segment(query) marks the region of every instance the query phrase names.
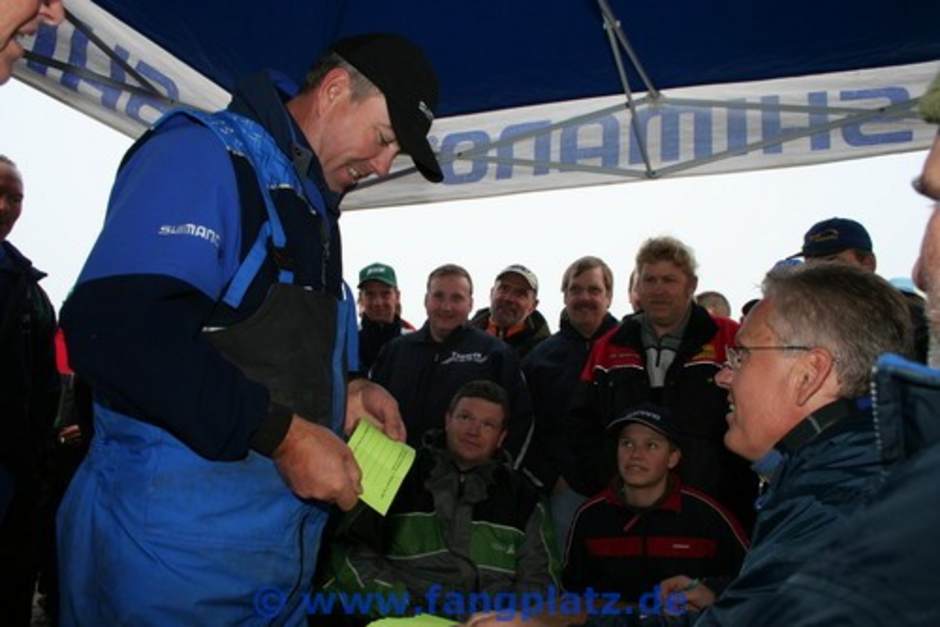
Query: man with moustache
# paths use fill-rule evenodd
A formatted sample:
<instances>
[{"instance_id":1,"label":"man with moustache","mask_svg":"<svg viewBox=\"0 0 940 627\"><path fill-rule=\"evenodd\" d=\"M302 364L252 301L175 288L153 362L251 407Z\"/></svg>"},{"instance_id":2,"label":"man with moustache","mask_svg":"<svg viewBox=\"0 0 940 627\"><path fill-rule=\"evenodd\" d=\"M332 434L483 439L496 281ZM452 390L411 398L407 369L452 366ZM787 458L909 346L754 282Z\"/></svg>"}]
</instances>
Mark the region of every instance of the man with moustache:
<instances>
[{"instance_id":1,"label":"man with moustache","mask_svg":"<svg viewBox=\"0 0 940 627\"><path fill-rule=\"evenodd\" d=\"M55 25L61 23L64 18L65 10L61 0L4 0L3 6L0 12L0 86L8 81L12 74L14 63L24 55L24 49L16 37L32 35L36 32L40 24Z\"/></svg>"},{"instance_id":2,"label":"man with moustache","mask_svg":"<svg viewBox=\"0 0 940 627\"><path fill-rule=\"evenodd\" d=\"M552 493L551 510L557 538L563 542L575 511L585 497L572 490L564 477L574 466L565 428L565 420L572 395L577 385L580 373L595 341L618 324L616 318L609 313L613 295L613 272L601 258L587 255L572 262L563 274L561 286L564 297L564 306L559 331L534 348L523 361L522 366L531 395L536 421L535 443L546 459L546 489Z\"/></svg>"},{"instance_id":3,"label":"man with moustache","mask_svg":"<svg viewBox=\"0 0 940 627\"><path fill-rule=\"evenodd\" d=\"M520 264L512 264L497 275L495 284L490 292L490 307L479 310L470 321L471 325L503 340L515 350L520 360L550 335L548 325L541 313L537 311L539 285L536 275L526 267Z\"/></svg>"},{"instance_id":4,"label":"man with moustache","mask_svg":"<svg viewBox=\"0 0 940 627\"><path fill-rule=\"evenodd\" d=\"M515 352L504 342L468 324L468 317L473 305L473 282L467 270L457 264L444 264L429 273L425 298L427 321L416 331L392 340L383 348L370 373L370 379L388 389L397 401L408 432L408 443L415 447L420 446L427 431L440 428L450 400L461 386L473 380L488 380L500 384L509 394L511 419L505 447L514 456L514 465L519 468L530 447L533 427L530 398Z\"/></svg>"}]
</instances>

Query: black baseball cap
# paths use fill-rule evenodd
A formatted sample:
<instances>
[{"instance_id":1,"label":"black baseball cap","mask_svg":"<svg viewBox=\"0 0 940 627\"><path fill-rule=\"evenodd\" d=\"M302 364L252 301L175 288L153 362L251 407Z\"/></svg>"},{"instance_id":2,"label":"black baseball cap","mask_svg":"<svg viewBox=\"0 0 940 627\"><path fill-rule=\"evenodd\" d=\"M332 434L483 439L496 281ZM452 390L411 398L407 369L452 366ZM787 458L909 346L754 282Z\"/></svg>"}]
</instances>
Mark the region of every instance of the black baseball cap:
<instances>
[{"instance_id":1,"label":"black baseball cap","mask_svg":"<svg viewBox=\"0 0 940 627\"><path fill-rule=\"evenodd\" d=\"M416 167L426 179L432 182L439 182L443 180L441 168L427 140L427 136L434 118L433 110L438 104L438 82L432 66L421 50L413 43L399 35L380 33L353 36L335 42L331 49L372 82L385 96L390 119L397 140L405 153L410 155Z\"/></svg>"},{"instance_id":2,"label":"black baseball cap","mask_svg":"<svg viewBox=\"0 0 940 627\"><path fill-rule=\"evenodd\" d=\"M873 248L870 236L866 229L858 222L850 219L834 217L817 223L806 232L802 249L790 257L821 257L836 254L849 249L856 249L872 253Z\"/></svg>"},{"instance_id":3,"label":"black baseball cap","mask_svg":"<svg viewBox=\"0 0 940 627\"><path fill-rule=\"evenodd\" d=\"M650 403L645 403L629 409L626 414L611 421L607 426L607 432L615 438L624 426L631 423L640 423L664 435L674 444L678 445L678 431L673 423L670 411L665 407Z\"/></svg>"}]
</instances>

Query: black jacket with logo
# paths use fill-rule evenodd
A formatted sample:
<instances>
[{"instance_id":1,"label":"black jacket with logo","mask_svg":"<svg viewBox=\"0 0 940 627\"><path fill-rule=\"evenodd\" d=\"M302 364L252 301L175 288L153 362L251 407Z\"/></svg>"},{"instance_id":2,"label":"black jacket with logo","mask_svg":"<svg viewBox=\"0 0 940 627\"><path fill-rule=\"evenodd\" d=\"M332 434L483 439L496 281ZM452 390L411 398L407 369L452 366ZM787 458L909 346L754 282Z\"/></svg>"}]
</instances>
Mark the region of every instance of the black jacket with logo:
<instances>
[{"instance_id":1,"label":"black jacket with logo","mask_svg":"<svg viewBox=\"0 0 940 627\"><path fill-rule=\"evenodd\" d=\"M492 381L505 388L509 396L512 415L509 421L509 432L504 446L512 455L518 468L526 454L532 437L533 419L529 395L516 354L505 342L469 326L458 327L441 343L434 341L430 334L429 326L426 322L418 331L394 339L383 348L370 373L370 379L385 387L396 399L408 432L408 444L419 447L424 433L431 429L443 429L446 411L451 399L463 384L479 379Z\"/></svg>"}]
</instances>

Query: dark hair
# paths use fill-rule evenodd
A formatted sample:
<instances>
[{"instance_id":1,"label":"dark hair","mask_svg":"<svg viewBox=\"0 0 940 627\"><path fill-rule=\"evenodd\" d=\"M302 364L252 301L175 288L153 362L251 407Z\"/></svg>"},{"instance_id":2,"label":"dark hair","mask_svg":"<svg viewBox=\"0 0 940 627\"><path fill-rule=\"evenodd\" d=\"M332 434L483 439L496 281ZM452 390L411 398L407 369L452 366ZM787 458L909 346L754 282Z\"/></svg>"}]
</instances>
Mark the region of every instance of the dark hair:
<instances>
[{"instance_id":1,"label":"dark hair","mask_svg":"<svg viewBox=\"0 0 940 627\"><path fill-rule=\"evenodd\" d=\"M440 266L434 269L428 276L426 289L430 291L430 285L432 280L443 276L459 276L468 280L471 297L473 293L473 281L468 271L464 268L456 264L449 263Z\"/></svg>"},{"instance_id":2,"label":"dark hair","mask_svg":"<svg viewBox=\"0 0 940 627\"><path fill-rule=\"evenodd\" d=\"M4 163L10 166L15 169L17 168L17 167L16 163L6 156L2 154L0 154L0 163Z\"/></svg>"},{"instance_id":3,"label":"dark hair","mask_svg":"<svg viewBox=\"0 0 940 627\"><path fill-rule=\"evenodd\" d=\"M511 414L508 395L504 388L498 384L488 380L474 380L463 385L452 398L447 410L448 415L452 414L460 400L464 398L478 398L501 406L503 411L503 429L507 428L509 419Z\"/></svg>"}]
</instances>

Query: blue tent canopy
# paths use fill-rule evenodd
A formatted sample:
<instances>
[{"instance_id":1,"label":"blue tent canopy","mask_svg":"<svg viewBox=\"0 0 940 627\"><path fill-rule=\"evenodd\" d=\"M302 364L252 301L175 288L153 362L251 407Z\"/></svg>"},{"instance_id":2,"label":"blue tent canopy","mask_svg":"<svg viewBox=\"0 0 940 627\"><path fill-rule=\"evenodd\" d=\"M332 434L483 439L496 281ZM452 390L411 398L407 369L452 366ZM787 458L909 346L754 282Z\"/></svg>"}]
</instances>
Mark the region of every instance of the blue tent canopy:
<instances>
[{"instance_id":1,"label":"blue tent canopy","mask_svg":"<svg viewBox=\"0 0 940 627\"><path fill-rule=\"evenodd\" d=\"M441 96L430 138L446 174L443 186L426 186L406 159L397 160L389 177L363 182L343 203L350 209L677 176L776 167L862 157L926 147L935 131L917 120L916 102L940 67L940 2L859 0L850 4L801 0L779 4L737 0L710 2L631 3L624 0L517 0L505 2L452 2L365 0L252 3L238 0L196 2L127 0L69 0L69 23L41 29L16 73L20 79L133 136L139 135L167 109L181 104L209 110L224 107L237 78L260 69L276 69L300 81L313 60L337 38L367 32L399 32L421 45L438 71Z\"/></svg>"},{"instance_id":2,"label":"blue tent canopy","mask_svg":"<svg viewBox=\"0 0 940 627\"><path fill-rule=\"evenodd\" d=\"M362 32L387 31L404 34L424 47L441 77L440 117L612 94L622 89L604 30L603 16L596 0L563 0L456 2L421 0L349 0L257 3L240 0L185 1L99 0L95 3L229 91L238 76L257 69L276 68L299 80L317 54L337 38ZM610 7L657 88L736 82L916 63L940 58L940 2L917 0L861 0L849 3L802 0L783 3L755 2L751 0L644 2L610 1ZM635 72L631 72L631 86L638 91L644 88Z\"/></svg>"}]
</instances>

